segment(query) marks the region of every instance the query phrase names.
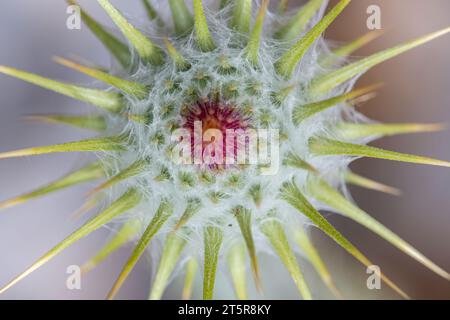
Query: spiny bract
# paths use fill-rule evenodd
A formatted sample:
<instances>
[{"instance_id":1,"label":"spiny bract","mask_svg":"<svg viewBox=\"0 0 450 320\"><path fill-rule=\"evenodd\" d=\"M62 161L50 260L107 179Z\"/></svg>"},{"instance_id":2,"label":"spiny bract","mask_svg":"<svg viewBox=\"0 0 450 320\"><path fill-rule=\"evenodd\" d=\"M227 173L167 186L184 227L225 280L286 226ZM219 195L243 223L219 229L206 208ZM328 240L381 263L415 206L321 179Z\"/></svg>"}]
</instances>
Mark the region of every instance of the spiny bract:
<instances>
[{"instance_id":1,"label":"spiny bract","mask_svg":"<svg viewBox=\"0 0 450 320\"><path fill-rule=\"evenodd\" d=\"M379 84L353 90L356 77L375 65L450 32L447 28L343 66L346 57L379 34L372 32L336 50L330 50L321 35L351 1L342 0L324 16L327 0L311 0L295 12L285 13L287 1L281 1L277 11L270 12L267 0L256 4L251 0L221 1L219 11L205 8L201 0L193 0L193 14L182 0L168 0L174 25L165 22L148 1L143 2L151 21L152 36L145 35L126 20L108 0L97 0L128 41L129 46L111 34L80 8L83 20L116 59L121 68L110 70L85 66L62 58L55 58L58 63L86 74L109 85L104 91L66 84L8 67L0 67L1 72L99 107L99 115L86 117L61 115L36 116L36 118L102 132L102 136L87 140L1 153L0 159L57 152L96 152L99 160L44 187L0 204L0 208L9 207L73 185L102 178L107 179L92 192L83 209L87 210L111 198L108 208L94 217L52 249L0 290L6 290L75 242L106 224L117 226L117 233L93 259L84 265L85 272L91 269L128 241L138 242L108 296L113 298L151 241L161 241L164 245L150 292L150 299L160 299L178 263L186 267L186 281L183 298L190 296L198 261L203 261L203 299L213 298L216 270L222 261L228 266L238 299L247 299L246 269L247 257L256 286L262 290L258 264L258 253L271 250L279 257L292 276L302 298L311 299L310 289L296 260L296 251L307 257L336 296L340 296L327 269L304 229L306 224L313 223L366 266L373 264L328 222L319 210L332 209L365 226L449 281L449 275L399 237L356 206L339 192L346 182L385 192L398 193L394 189L350 172L346 166L356 157L369 157L450 167L449 162L369 147L365 144L384 135L440 130L442 126L431 124L382 124L370 122L353 108L354 104L371 98ZM226 135L226 130L272 129L277 133L270 149L271 163L277 170L271 174L264 174L268 164L180 164L173 161L179 151L173 135L179 128L195 134L195 122L201 122L201 129L214 129ZM208 150L213 157L218 150L212 139L200 143L200 151L190 139L188 146L204 156ZM382 279L403 297L408 296L383 274ZM232 159L238 156L234 146L231 151ZM249 151L262 151L260 146Z\"/></svg>"}]
</instances>

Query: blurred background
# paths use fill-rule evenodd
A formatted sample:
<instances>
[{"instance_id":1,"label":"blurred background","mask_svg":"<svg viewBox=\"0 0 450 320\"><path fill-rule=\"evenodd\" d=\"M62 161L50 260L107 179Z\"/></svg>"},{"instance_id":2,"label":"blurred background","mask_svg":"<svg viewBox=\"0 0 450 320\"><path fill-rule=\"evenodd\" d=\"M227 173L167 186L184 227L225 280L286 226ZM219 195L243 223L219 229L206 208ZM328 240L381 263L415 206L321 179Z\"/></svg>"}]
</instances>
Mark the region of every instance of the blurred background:
<instances>
[{"instance_id":1,"label":"blurred background","mask_svg":"<svg viewBox=\"0 0 450 320\"><path fill-rule=\"evenodd\" d=\"M379 160L359 160L351 165L354 171L402 189L404 195L397 197L351 188L354 199L362 207L446 270L450 270L450 170L416 165L408 165ZM85 26L80 30L68 30L65 26L67 15L65 1L45 0L16 0L0 2L0 64L19 68L57 79L89 84L90 79L59 66L51 61L51 56L79 57L105 65L110 65L110 57ZM382 81L386 84L376 99L365 104L360 110L369 117L385 122L450 122L450 37L446 36L373 69L361 79L360 85ZM3 285L82 223L69 217L77 209L91 186L83 185L0 213L0 284ZM39 113L75 113L93 109L75 101L8 77L0 75L0 151L56 143L88 137L89 133L25 120L23 116ZM341 42L349 41L367 32L367 6L374 4L381 6L383 36L357 53L362 56L450 25L450 2L446 0L357 0L350 5L326 33L326 37ZM66 289L66 266L82 264L103 245L109 231L104 228L76 244L1 296L0 299L100 299L105 297L128 255L130 248L124 248L98 268L82 278L82 291ZM372 233L340 216L332 215L330 221L406 292L416 299L450 299L450 284L400 252ZM87 160L86 156L66 154L0 161L0 201L15 196L65 174ZM365 285L367 276L364 268L318 231L312 230L315 240L346 298L367 299L397 299L389 289L369 291ZM385 138L373 144L384 148L450 160L450 133L446 132ZM263 255L261 262L267 299L298 299L298 294L287 273L279 263ZM152 265L149 259L141 259L118 296L124 299L146 299L150 280L149 269ZM137 23L145 21L146 16L139 0L116 1L112 1ZM95 1L79 1L94 16L111 27L111 22ZM227 278L217 280L218 298L232 298L233 294ZM178 299L182 277L177 277L164 297ZM317 276L313 274L315 293L325 298L331 298ZM314 273L308 264L300 260L307 273ZM165 1L156 1L161 8L167 6ZM291 0L292 6L304 2ZM197 283L197 292L202 287Z\"/></svg>"}]
</instances>

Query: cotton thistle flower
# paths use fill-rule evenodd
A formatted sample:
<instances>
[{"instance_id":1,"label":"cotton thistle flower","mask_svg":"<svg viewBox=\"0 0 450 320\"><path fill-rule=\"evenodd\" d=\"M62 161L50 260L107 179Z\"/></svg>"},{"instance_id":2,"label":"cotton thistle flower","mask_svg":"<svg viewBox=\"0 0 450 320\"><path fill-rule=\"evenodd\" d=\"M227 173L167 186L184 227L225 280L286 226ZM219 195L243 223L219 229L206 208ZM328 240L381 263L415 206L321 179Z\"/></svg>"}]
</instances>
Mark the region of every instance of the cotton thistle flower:
<instances>
[{"instance_id":1,"label":"cotton thistle flower","mask_svg":"<svg viewBox=\"0 0 450 320\"><path fill-rule=\"evenodd\" d=\"M78 240L107 224L118 225L116 234L83 268L88 271L130 240L137 243L107 298L113 298L151 242L160 241L164 245L150 292L149 299L160 299L177 265L186 266L186 283L182 298L189 298L198 265L203 264L203 299L212 299L217 268L228 267L238 299L247 299L246 266L248 262L257 287L262 290L257 254L264 251L273 251L289 271L303 299L312 299L310 286L296 261L296 252L306 256L333 293L340 295L323 260L304 229L305 224L312 223L333 239L365 266L373 263L329 223L319 210L331 209L363 225L439 275L449 280L450 275L338 192L347 183L394 194L399 191L350 172L347 164L358 156L448 167L450 162L374 148L365 144L376 138L389 135L440 130L442 126L434 124L368 124L352 107L356 102L371 98L378 85L353 89L355 78L380 63L450 32L447 28L343 66L341 60L380 34L370 33L334 51L329 50L322 34L351 1L342 0L322 18L327 0L310 0L285 23L286 1L281 1L277 12L269 12L267 0L262 0L257 9L251 0L221 1L218 12L205 8L201 0L193 0L193 15L183 0L168 0L173 18L173 27L164 21L148 1L143 1L155 33L151 36L145 35L124 18L108 0L97 0L116 25L129 45L116 38L85 12L81 11L84 22L107 48L120 65L120 70L107 71L82 65L62 58L56 58L57 62L101 81L109 86L102 90L72 85L8 67L0 67L1 72L98 107L98 116L47 115L36 118L101 132L100 137L57 145L37 147L1 153L0 159L60 152L96 152L99 160L48 185L0 204L0 208L7 208L77 184L104 178L104 182L92 191L84 209L94 207L106 199L108 207L62 241L0 290L5 291ZM260 129L275 129L279 137L279 170L273 175L264 174L267 164L203 163L207 154L213 158L222 151L229 151L233 160L239 156L238 143L224 146L214 139L195 141L195 131L217 130L225 141L229 129L245 132ZM181 128L187 134L188 150L200 157L200 162L189 165L173 162L180 150L173 136ZM383 274L381 279L403 297L408 296ZM262 152L259 145L250 151ZM269 149L271 157L276 155L275 149ZM246 147L247 138L240 142Z\"/></svg>"}]
</instances>

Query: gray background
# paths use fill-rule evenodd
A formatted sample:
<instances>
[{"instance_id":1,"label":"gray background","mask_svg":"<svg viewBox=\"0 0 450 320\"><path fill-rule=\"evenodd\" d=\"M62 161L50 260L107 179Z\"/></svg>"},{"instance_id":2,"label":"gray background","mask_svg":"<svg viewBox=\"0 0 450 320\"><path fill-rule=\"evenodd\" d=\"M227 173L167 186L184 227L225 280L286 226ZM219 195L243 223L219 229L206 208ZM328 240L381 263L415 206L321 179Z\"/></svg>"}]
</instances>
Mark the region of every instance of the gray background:
<instances>
[{"instance_id":1,"label":"gray background","mask_svg":"<svg viewBox=\"0 0 450 320\"><path fill-rule=\"evenodd\" d=\"M355 170L404 190L404 195L399 198L356 189L352 189L355 200L365 209L445 269L450 270L449 233L450 220L449 205L450 170L446 169L360 159L352 166ZM81 31L70 31L65 28L65 1L47 0L15 0L0 2L0 63L58 79L81 83L89 83L90 79L56 65L50 60L53 55L69 57L73 54L106 65L110 63L108 54L84 26ZM361 111L373 118L388 122L414 121L433 122L450 122L450 37L447 36L372 70L362 80L362 84L384 81L386 85L375 100L365 105ZM70 219L70 214L79 207L90 186L83 186L46 197L0 213L0 284L4 284L82 223ZM56 143L88 137L88 133L24 120L23 115L58 112L76 113L93 109L72 100L11 78L0 75L0 151L32 146ZM384 36L357 53L363 55L450 25L450 2L446 0L359 0L353 2L327 33L327 37L342 41L348 41L366 32L365 22L367 5L378 4L382 8ZM82 263L101 246L108 232L104 229L79 242L0 297L14 299L81 299L103 298L110 288L129 252L129 248L123 250L91 273L83 277L82 290L68 291L65 285L67 265ZM399 252L373 234L339 216L332 216L333 223L354 242L413 298L450 298L450 284ZM88 156L64 155L53 155L0 161L0 200L5 199L42 184L80 166ZM369 292L364 288L365 276L364 269L328 239L314 231L315 239L322 249L342 291L349 298L397 298L388 290ZM443 159L450 159L449 132L396 137L382 140L375 145L401 151L427 155ZM262 257L263 272L267 297L294 299L298 296L285 270L269 257ZM149 284L148 261L142 259L119 294L119 298L138 299L146 297ZM145 14L138 0L116 1L114 3L137 21L145 21ZM111 26L111 22L94 1L80 1L95 17ZM219 299L232 297L229 285L224 279L217 282ZM168 291L166 298L179 298L179 290L176 282ZM317 295L326 291L316 277L314 283ZM305 265L306 272L310 273L310 267Z\"/></svg>"}]
</instances>

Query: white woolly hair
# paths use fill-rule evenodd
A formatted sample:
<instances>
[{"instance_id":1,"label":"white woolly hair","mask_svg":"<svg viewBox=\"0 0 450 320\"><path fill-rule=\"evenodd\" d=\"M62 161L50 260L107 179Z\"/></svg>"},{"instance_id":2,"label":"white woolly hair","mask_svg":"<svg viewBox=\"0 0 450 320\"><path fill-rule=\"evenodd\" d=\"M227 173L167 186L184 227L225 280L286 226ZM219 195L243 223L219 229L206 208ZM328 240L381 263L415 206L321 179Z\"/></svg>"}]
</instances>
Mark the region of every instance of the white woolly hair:
<instances>
[{"instance_id":1,"label":"white woolly hair","mask_svg":"<svg viewBox=\"0 0 450 320\"><path fill-rule=\"evenodd\" d=\"M276 208L277 216L288 228L310 223L308 219L277 197L283 183L294 179L300 189L306 184L307 172L283 164L282 160L289 152L293 152L317 168L323 177L336 187L344 188L343 174L351 159L345 156L333 157L315 157L309 152L308 139L317 136L335 137L334 127L345 118L347 121L364 122L369 121L345 103L315 115L298 126L294 125L291 115L294 107L310 102L306 89L311 79L326 71L317 61L325 54L330 54L329 43L322 38L317 41L304 57L291 80L286 80L277 74L274 64L292 43L282 42L273 38L274 31L281 25L279 15L269 12L266 16L259 55L259 67L255 68L246 58L239 42L244 35L228 27L229 5L219 12L205 8L209 28L217 47L212 52L202 52L195 43L193 35L187 37L170 39L176 48L191 65L189 71L180 72L170 59L162 66L157 67L141 64L134 74L121 76L147 85L151 88L146 99L138 100L131 96L126 96L129 114L151 113L152 122L146 125L132 121L120 120L113 116L107 116L109 134L126 133L129 137L126 151L119 153L106 152L98 154L111 176L118 173L136 160L146 158L150 159L147 169L136 177L127 180L108 191L108 199L114 199L130 187L137 188L145 196L145 200L130 212L118 218L112 224L118 226L128 219L140 219L143 230L156 211L161 200L168 198L174 206L174 213L152 242L150 253L156 258L161 252L161 243L185 210L188 198L199 198L203 204L202 208L186 225L190 232L180 232L180 236L189 238L185 257L202 255L204 227L212 223L223 230L225 249L242 237L230 209L238 205L244 205L254 213L254 221L266 218L267 212ZM265 129L269 127L280 130L280 171L274 176L260 176L257 166L251 165L238 169L230 169L219 173L209 172L216 178L213 184L205 184L198 181L200 170L196 165L182 165L173 163L168 154L173 124L179 124L182 120L182 108L195 102L188 99L188 92L194 87L200 97L208 97L213 91L217 92L225 102L231 102L243 115L247 112L245 108L249 105L253 106L251 117L251 127ZM256 248L261 252L271 252L270 246L258 227L256 222L252 227ZM174 34L169 30L161 30L159 26L147 24L148 36L158 44L166 34ZM259 208L252 202L248 192L255 183L262 186L262 201ZM295 90L278 106L271 96L290 85L295 85ZM331 97L347 92L353 87L354 80L327 93ZM219 70L223 56L236 71L225 74ZM186 186L179 179L182 174L188 174L195 179L195 186ZM230 98L224 92L227 84L236 84L237 93ZM200 72L208 76L209 80L204 86L198 84L195 77ZM310 22L311 26L321 19L327 5L326 0L322 8ZM221 192L227 196L213 202L207 195L211 192ZM154 181L164 168L172 177L164 181ZM233 187L226 183L231 176L238 176L240 183ZM253 95L247 88L257 83L261 91ZM175 90L167 90L167 83L177 84ZM271 121L262 121L262 116L267 117ZM321 210L320 204L310 199ZM159 144L154 142L157 135ZM187 260L182 258L181 263Z\"/></svg>"}]
</instances>

